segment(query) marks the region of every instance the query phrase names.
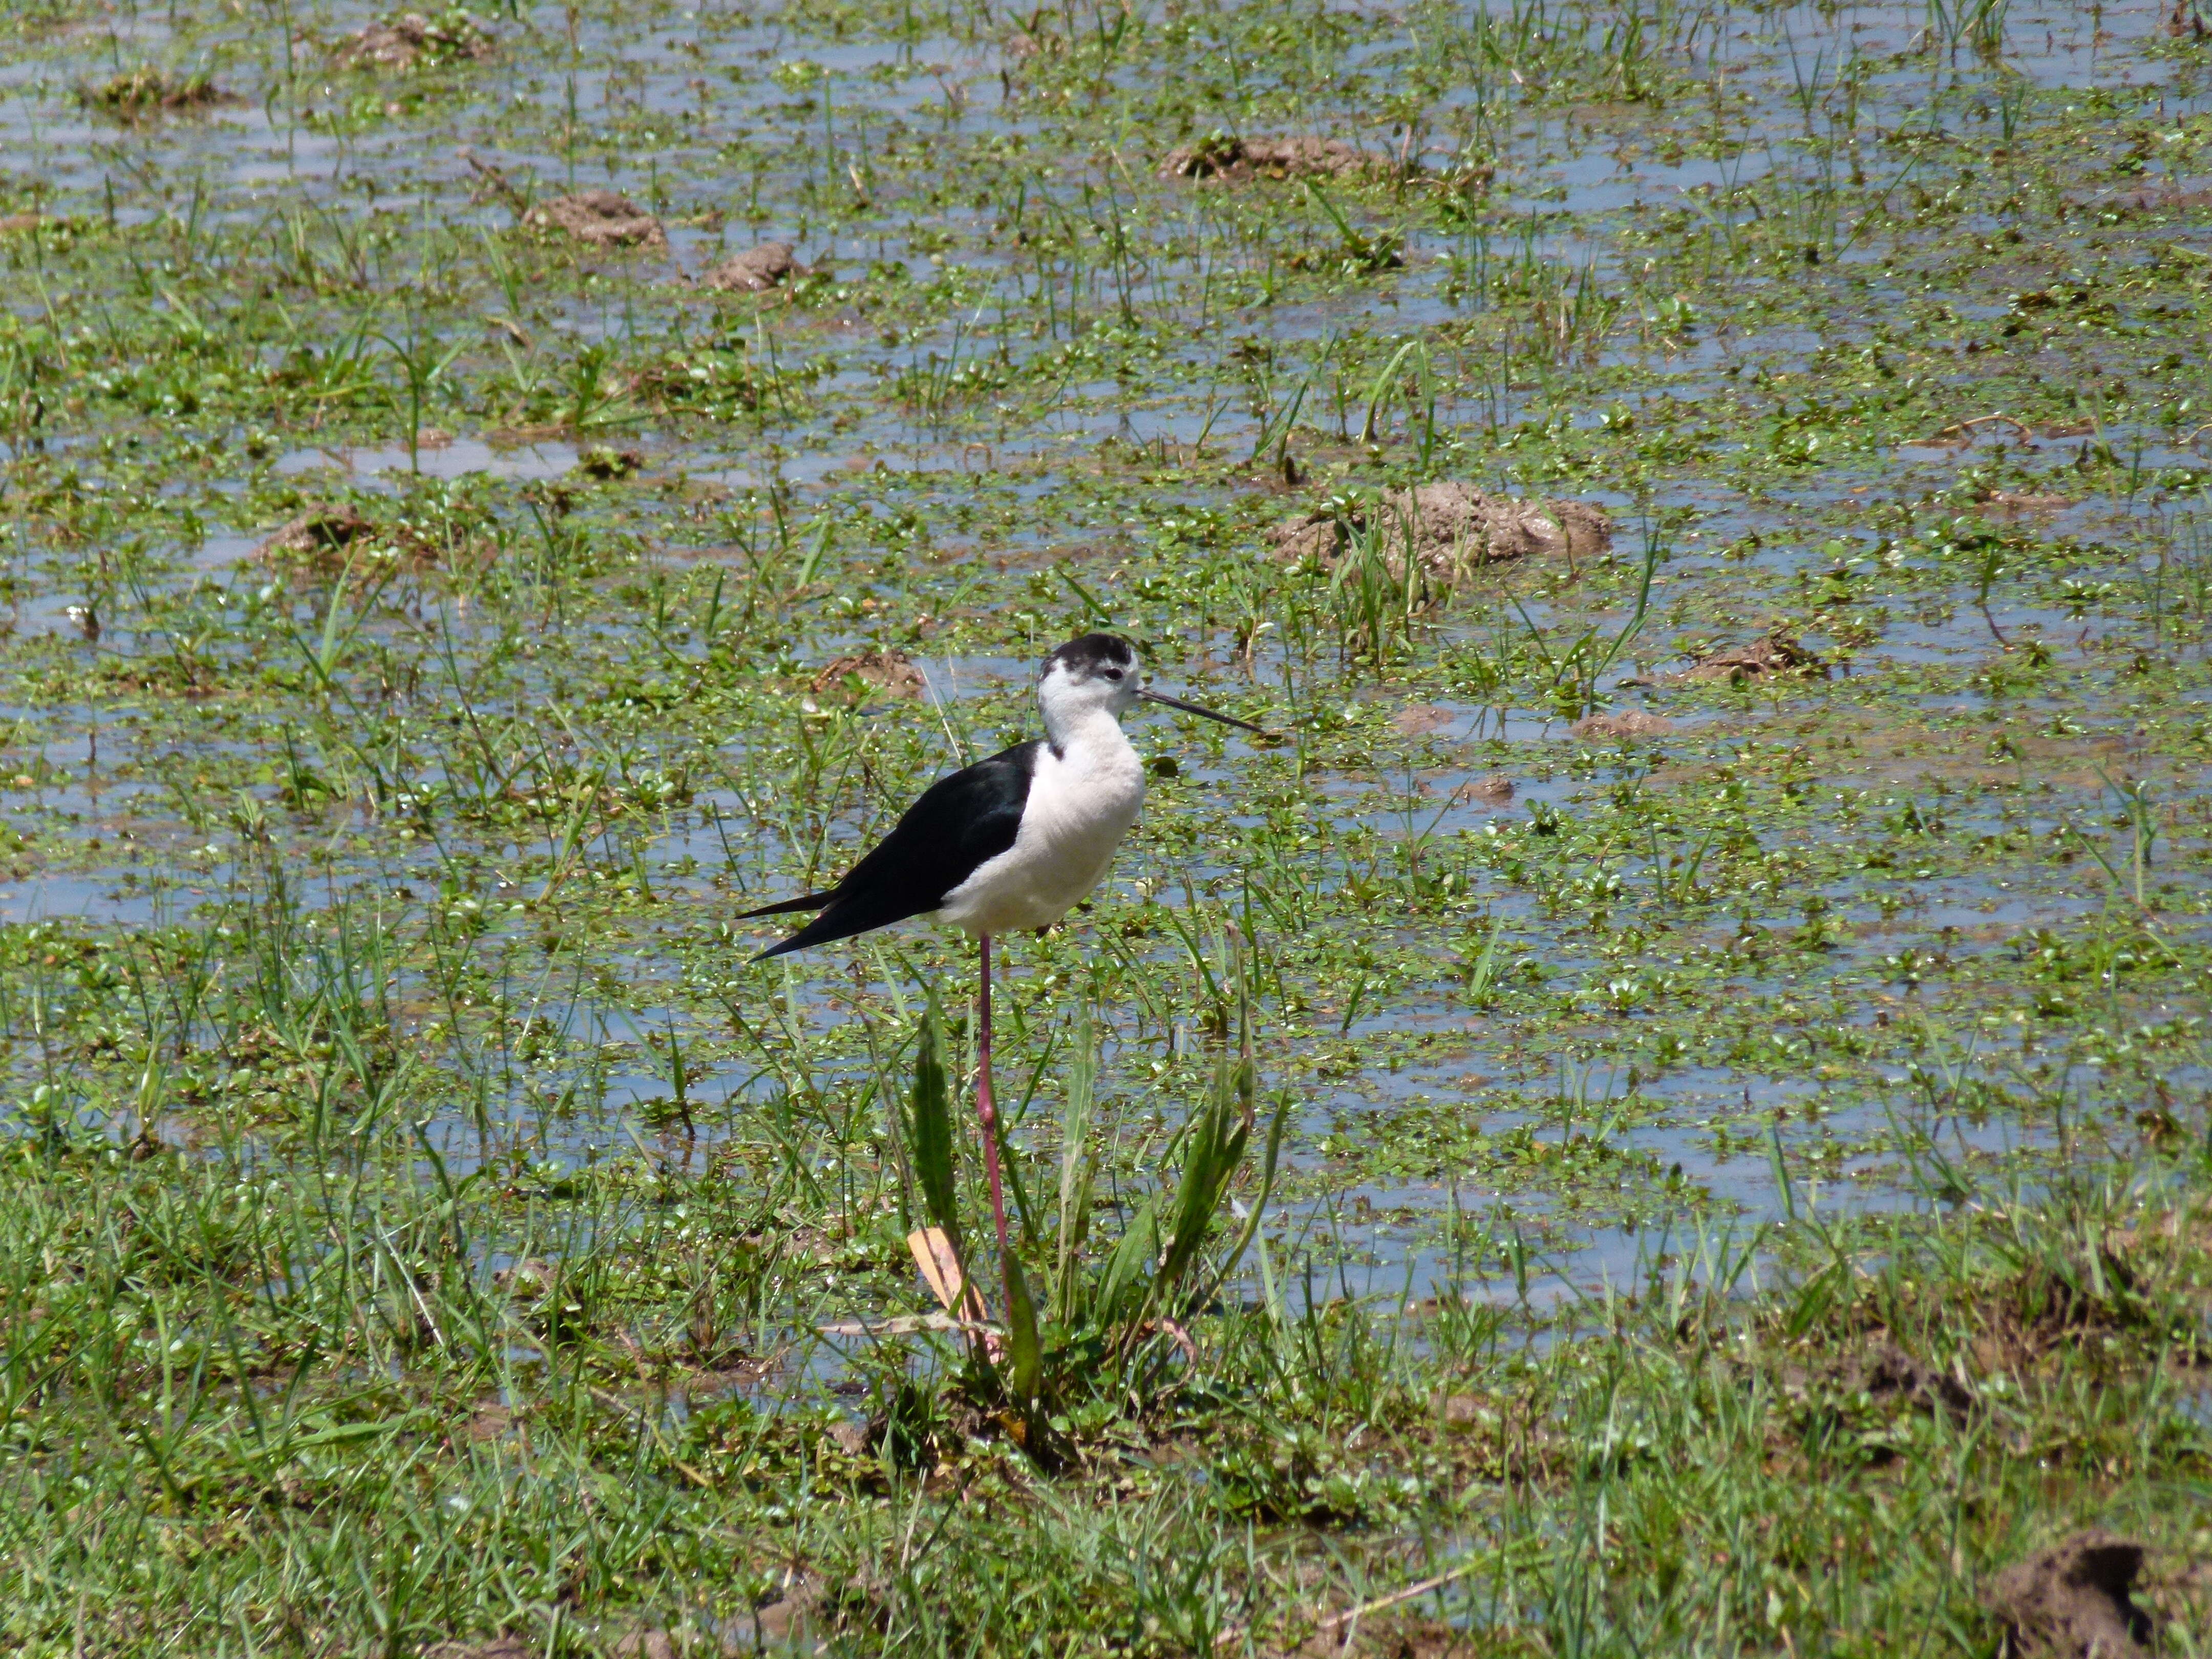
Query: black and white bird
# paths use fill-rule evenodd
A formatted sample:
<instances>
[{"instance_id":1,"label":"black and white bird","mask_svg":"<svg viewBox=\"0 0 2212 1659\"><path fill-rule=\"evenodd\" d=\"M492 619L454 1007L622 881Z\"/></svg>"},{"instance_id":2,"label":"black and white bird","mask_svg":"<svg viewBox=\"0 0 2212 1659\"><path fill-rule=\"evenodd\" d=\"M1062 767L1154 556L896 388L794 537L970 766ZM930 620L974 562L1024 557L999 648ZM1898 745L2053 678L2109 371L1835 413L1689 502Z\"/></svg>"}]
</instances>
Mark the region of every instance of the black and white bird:
<instances>
[{"instance_id":1,"label":"black and white bird","mask_svg":"<svg viewBox=\"0 0 2212 1659\"><path fill-rule=\"evenodd\" d=\"M833 887L747 912L741 920L812 910L813 921L753 958L757 961L836 941L921 915L958 927L977 939L981 957L977 1105L1000 1250L1007 1247L991 1085L991 936L1052 926L1097 887L1139 812L1145 790L1145 769L1119 722L1142 699L1265 735L1263 728L1151 689L1128 640L1092 632L1063 644L1046 658L1036 690L1046 736L1019 744L936 781L908 808L891 830Z\"/></svg>"}]
</instances>

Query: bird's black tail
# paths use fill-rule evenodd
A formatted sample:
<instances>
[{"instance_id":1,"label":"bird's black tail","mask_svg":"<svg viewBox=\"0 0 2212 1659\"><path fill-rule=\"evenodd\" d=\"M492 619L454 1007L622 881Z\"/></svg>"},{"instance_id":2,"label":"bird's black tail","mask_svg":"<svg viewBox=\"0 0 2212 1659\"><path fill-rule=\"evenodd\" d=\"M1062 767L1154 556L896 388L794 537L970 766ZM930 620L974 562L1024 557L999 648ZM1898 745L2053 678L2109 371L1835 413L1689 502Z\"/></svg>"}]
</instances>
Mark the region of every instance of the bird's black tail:
<instances>
[{"instance_id":1,"label":"bird's black tail","mask_svg":"<svg viewBox=\"0 0 2212 1659\"><path fill-rule=\"evenodd\" d=\"M740 914L735 920L747 920L792 913L817 911L828 906L835 896L834 890L795 897Z\"/></svg>"},{"instance_id":2,"label":"bird's black tail","mask_svg":"<svg viewBox=\"0 0 2212 1659\"><path fill-rule=\"evenodd\" d=\"M757 954L751 961L757 962L812 946L838 941L933 910L942 900L921 900L866 892L833 902L826 898L818 905L824 912L788 937ZM781 908L799 908L801 902L794 900Z\"/></svg>"}]
</instances>

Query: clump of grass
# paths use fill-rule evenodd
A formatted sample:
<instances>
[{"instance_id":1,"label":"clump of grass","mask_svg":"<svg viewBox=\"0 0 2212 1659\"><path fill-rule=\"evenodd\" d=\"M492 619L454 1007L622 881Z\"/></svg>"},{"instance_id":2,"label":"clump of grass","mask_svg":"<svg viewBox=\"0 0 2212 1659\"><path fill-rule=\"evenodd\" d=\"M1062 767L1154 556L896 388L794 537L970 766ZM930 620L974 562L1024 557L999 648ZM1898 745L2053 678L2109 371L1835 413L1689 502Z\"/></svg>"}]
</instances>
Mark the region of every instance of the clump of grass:
<instances>
[{"instance_id":1,"label":"clump of grass","mask_svg":"<svg viewBox=\"0 0 2212 1659\"><path fill-rule=\"evenodd\" d=\"M117 74L103 82L84 85L78 94L82 103L129 121L155 113L188 112L234 100L204 71L182 76L166 69L149 66Z\"/></svg>"},{"instance_id":2,"label":"clump of grass","mask_svg":"<svg viewBox=\"0 0 2212 1659\"><path fill-rule=\"evenodd\" d=\"M999 1263L1004 1338L970 1345L981 1403L1008 1402L1023 1414L1022 1443L1048 1465L1063 1460L1069 1414L1085 1407L1151 1401L1178 1356L1194 1364L1197 1355L1182 1323L1218 1294L1254 1243L1272 1193L1290 1101L1283 1096L1266 1123L1255 1192L1223 1249L1214 1244L1258 1124L1256 1068L1251 1055L1249 999L1239 994L1242 1056L1219 1062L1202 1103L1169 1139L1155 1161L1163 1178L1152 1190L1125 1194L1121 1235L1103 1249L1092 1240L1092 1203L1102 1158L1091 1133L1096 1063L1088 1016L1079 1023L1073 1068L1062 1117L1057 1209L1042 1237L1016 1162L1006 1160L1025 1237L1036 1254L1026 1268L1019 1249L1009 1249ZM979 1231L963 1215L941 1022L932 1000L923 1023L904 1138L920 1209L949 1243L959 1275L945 1294L949 1311L965 1311ZM1036 1270L1048 1289L1041 1306L1029 1282Z\"/></svg>"}]
</instances>

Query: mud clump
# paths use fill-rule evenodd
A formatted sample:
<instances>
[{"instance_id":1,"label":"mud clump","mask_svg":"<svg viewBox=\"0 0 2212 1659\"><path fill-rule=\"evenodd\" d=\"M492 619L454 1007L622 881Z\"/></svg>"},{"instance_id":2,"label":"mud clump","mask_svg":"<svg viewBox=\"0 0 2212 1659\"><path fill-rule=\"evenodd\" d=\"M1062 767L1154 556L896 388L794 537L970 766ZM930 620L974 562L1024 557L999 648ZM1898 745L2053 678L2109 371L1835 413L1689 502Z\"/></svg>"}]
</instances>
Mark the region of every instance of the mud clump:
<instances>
[{"instance_id":1,"label":"mud clump","mask_svg":"<svg viewBox=\"0 0 2212 1659\"><path fill-rule=\"evenodd\" d=\"M1238 137L1218 133L1171 150L1158 168L1161 178L1243 182L1262 179L1279 181L1294 179L1351 179L1386 175L1396 168L1393 161L1338 139L1314 137Z\"/></svg>"},{"instance_id":2,"label":"mud clump","mask_svg":"<svg viewBox=\"0 0 2212 1659\"><path fill-rule=\"evenodd\" d=\"M240 101L203 75L179 77L161 70L145 68L117 75L100 85L81 89L79 101L127 121L157 113L186 112Z\"/></svg>"},{"instance_id":3,"label":"mud clump","mask_svg":"<svg viewBox=\"0 0 2212 1659\"><path fill-rule=\"evenodd\" d=\"M252 559L265 565L302 564L335 568L353 544L374 532L375 525L349 507L341 504L313 503L266 538L252 550Z\"/></svg>"},{"instance_id":4,"label":"mud clump","mask_svg":"<svg viewBox=\"0 0 2212 1659\"><path fill-rule=\"evenodd\" d=\"M848 677L894 697L912 698L922 696L926 685L921 671L904 653L893 649L872 649L837 657L823 667L811 682L810 691L817 696L836 690Z\"/></svg>"},{"instance_id":5,"label":"mud clump","mask_svg":"<svg viewBox=\"0 0 2212 1659\"><path fill-rule=\"evenodd\" d=\"M1998 1652L2008 1659L2130 1659L2150 1654L2153 1629L2149 1617L2131 1598L2144 1553L2142 1546L2099 1529L2080 1534L2005 1570L1990 1587L1985 1604L2005 1625Z\"/></svg>"},{"instance_id":6,"label":"mud clump","mask_svg":"<svg viewBox=\"0 0 2212 1659\"><path fill-rule=\"evenodd\" d=\"M1975 500L2007 514L2052 514L2072 506L2078 498L2046 491L2010 491L1995 489L1987 489L1976 493Z\"/></svg>"},{"instance_id":7,"label":"mud clump","mask_svg":"<svg viewBox=\"0 0 2212 1659\"><path fill-rule=\"evenodd\" d=\"M480 1644L459 1641L443 1642L424 1650L424 1659L537 1659L543 1650L542 1642L518 1634L503 1634Z\"/></svg>"},{"instance_id":8,"label":"mud clump","mask_svg":"<svg viewBox=\"0 0 2212 1659\"><path fill-rule=\"evenodd\" d=\"M725 259L712 268L702 280L706 288L718 291L760 293L773 290L796 276L808 275L807 268L797 263L792 245L780 241L769 241Z\"/></svg>"},{"instance_id":9,"label":"mud clump","mask_svg":"<svg viewBox=\"0 0 2212 1659\"><path fill-rule=\"evenodd\" d=\"M1827 1410L1861 1402L1890 1411L1910 1410L1963 1422L1974 1404L1974 1392L1964 1381L1923 1361L1887 1339L1878 1339L1860 1352L1838 1356L1810 1366L1785 1366L1779 1379L1784 1392L1801 1405Z\"/></svg>"},{"instance_id":10,"label":"mud clump","mask_svg":"<svg viewBox=\"0 0 2212 1659\"><path fill-rule=\"evenodd\" d=\"M1972 1394L1955 1378L1937 1370L1892 1344L1882 1343L1854 1362L1846 1373L1847 1385L1878 1401L1903 1403L1957 1418L1963 1417L1972 1403Z\"/></svg>"},{"instance_id":11,"label":"mud clump","mask_svg":"<svg viewBox=\"0 0 2212 1659\"><path fill-rule=\"evenodd\" d=\"M646 460L642 452L633 448L618 449L600 444L584 450L574 465L574 471L599 481L617 481L631 477L643 468Z\"/></svg>"},{"instance_id":12,"label":"mud clump","mask_svg":"<svg viewBox=\"0 0 2212 1659\"><path fill-rule=\"evenodd\" d=\"M1512 779L1502 773L1493 773L1463 783L1455 789L1450 798L1454 804L1463 805L1479 802L1501 806L1510 803L1515 797L1516 786Z\"/></svg>"},{"instance_id":13,"label":"mud clump","mask_svg":"<svg viewBox=\"0 0 2212 1659\"><path fill-rule=\"evenodd\" d=\"M668 242L659 221L617 192L595 190L551 199L532 207L525 216L525 222L539 229L558 230L593 248L641 248L665 252Z\"/></svg>"},{"instance_id":14,"label":"mud clump","mask_svg":"<svg viewBox=\"0 0 2212 1659\"><path fill-rule=\"evenodd\" d=\"M402 72L450 63L482 60L496 50L493 36L461 12L449 11L432 19L410 11L388 21L374 22L345 39L335 54L334 62L339 69L386 70Z\"/></svg>"},{"instance_id":15,"label":"mud clump","mask_svg":"<svg viewBox=\"0 0 2212 1659\"><path fill-rule=\"evenodd\" d=\"M1391 716L1390 724L1395 730L1408 737L1422 736L1449 726L1455 718L1450 711L1433 705L1412 704Z\"/></svg>"},{"instance_id":16,"label":"mud clump","mask_svg":"<svg viewBox=\"0 0 2212 1659\"><path fill-rule=\"evenodd\" d=\"M1596 742L1639 739L1665 735L1674 729L1673 721L1666 716L1640 709L1594 713L1574 723L1570 729L1573 735L1587 742Z\"/></svg>"},{"instance_id":17,"label":"mud clump","mask_svg":"<svg viewBox=\"0 0 2212 1659\"><path fill-rule=\"evenodd\" d=\"M1536 556L1563 556L1573 559L1601 554L1611 547L1612 521L1603 511L1583 502L1563 500L1539 501L1492 496L1462 483L1449 481L1386 492L1377 503L1334 504L1279 525L1267 535L1276 556L1286 562L1310 561L1332 567L1357 538L1366 538L1395 574L1402 576L1405 548L1411 544L1425 574L1449 586L1474 567Z\"/></svg>"},{"instance_id":18,"label":"mud clump","mask_svg":"<svg viewBox=\"0 0 2212 1659\"><path fill-rule=\"evenodd\" d=\"M1827 678L1827 665L1815 654L1790 636L1776 632L1744 645L1722 647L1698 659L1680 678L1692 681L1744 680L1782 676Z\"/></svg>"},{"instance_id":19,"label":"mud clump","mask_svg":"<svg viewBox=\"0 0 2212 1659\"><path fill-rule=\"evenodd\" d=\"M1290 1652L1297 1659L1471 1659L1482 1650L1468 1633L1436 1620L1389 1611L1360 1621L1339 1615L1326 1621L1321 1630Z\"/></svg>"}]
</instances>

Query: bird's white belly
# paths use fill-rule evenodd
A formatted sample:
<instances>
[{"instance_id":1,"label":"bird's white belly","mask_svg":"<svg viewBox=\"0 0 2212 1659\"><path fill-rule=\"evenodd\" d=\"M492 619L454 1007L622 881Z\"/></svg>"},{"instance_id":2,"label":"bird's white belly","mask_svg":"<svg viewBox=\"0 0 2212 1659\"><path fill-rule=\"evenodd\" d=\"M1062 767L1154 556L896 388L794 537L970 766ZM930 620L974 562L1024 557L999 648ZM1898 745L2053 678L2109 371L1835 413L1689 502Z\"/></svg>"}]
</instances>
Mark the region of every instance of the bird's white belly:
<instances>
[{"instance_id":1,"label":"bird's white belly","mask_svg":"<svg viewBox=\"0 0 2212 1659\"><path fill-rule=\"evenodd\" d=\"M1051 926L1096 887L1109 866L1114 854L1139 815L1143 796L1142 765L1124 741L1116 755L1041 754L1013 847L980 866L948 896L937 918L975 935L1037 929Z\"/></svg>"}]
</instances>

